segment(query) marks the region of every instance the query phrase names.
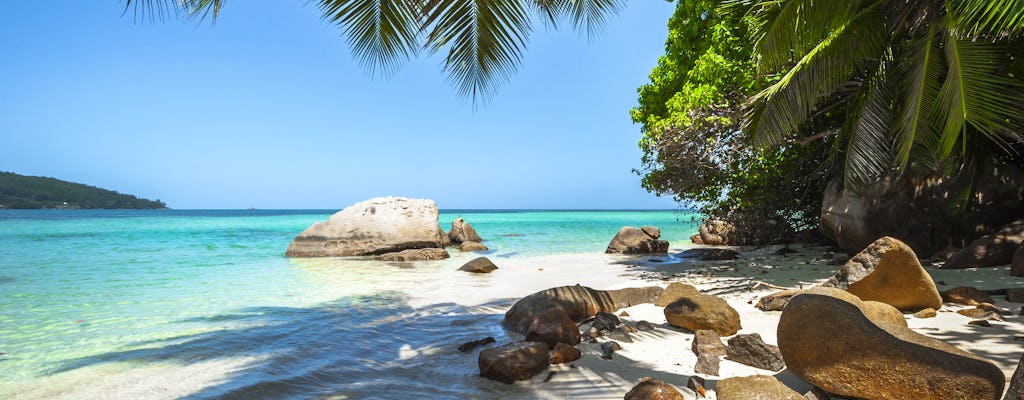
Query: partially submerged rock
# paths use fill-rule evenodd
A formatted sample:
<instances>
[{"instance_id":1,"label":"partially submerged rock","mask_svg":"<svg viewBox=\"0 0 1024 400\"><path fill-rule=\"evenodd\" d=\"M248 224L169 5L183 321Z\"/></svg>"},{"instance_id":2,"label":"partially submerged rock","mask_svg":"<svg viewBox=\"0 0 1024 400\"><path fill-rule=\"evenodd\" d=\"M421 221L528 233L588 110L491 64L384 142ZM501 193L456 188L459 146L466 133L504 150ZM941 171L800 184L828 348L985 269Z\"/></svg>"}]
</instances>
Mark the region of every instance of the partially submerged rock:
<instances>
[{"instance_id":1,"label":"partially submerged rock","mask_svg":"<svg viewBox=\"0 0 1024 400\"><path fill-rule=\"evenodd\" d=\"M660 232L658 228L647 226L640 228L626 226L621 228L608 245L605 253L612 254L630 254L667 253L669 243L663 240L659 240Z\"/></svg>"},{"instance_id":2,"label":"partially submerged rock","mask_svg":"<svg viewBox=\"0 0 1024 400\"><path fill-rule=\"evenodd\" d=\"M472 241L463 241L459 246L459 250L464 252L473 251L486 251L490 249L488 247L480 243Z\"/></svg>"},{"instance_id":3,"label":"partially submerged rock","mask_svg":"<svg viewBox=\"0 0 1024 400\"><path fill-rule=\"evenodd\" d=\"M921 265L912 249L901 241L890 237L884 237L877 240L852 258L831 278L821 286L844 289L864 300L880 301L894 306L903 311L915 311L926 308L941 308L942 300L930 276Z\"/></svg>"},{"instance_id":4,"label":"partially submerged rock","mask_svg":"<svg viewBox=\"0 0 1024 400\"><path fill-rule=\"evenodd\" d=\"M1024 241L1024 220L1018 220L1004 226L994 234L984 236L975 240L964 249L956 253L943 264L942 269L958 269L991 267L1011 264L1014 254Z\"/></svg>"},{"instance_id":5,"label":"partially submerged rock","mask_svg":"<svg viewBox=\"0 0 1024 400\"><path fill-rule=\"evenodd\" d=\"M544 343L518 342L481 350L478 360L480 375L486 378L509 384L522 380L526 380L546 369L549 364L548 348Z\"/></svg>"},{"instance_id":6,"label":"partially submerged rock","mask_svg":"<svg viewBox=\"0 0 1024 400\"><path fill-rule=\"evenodd\" d=\"M1004 377L999 368L990 362L946 343L917 333L904 326L872 320L860 299L844 291L831 288L814 288L793 298L782 313L778 327L779 347L789 370L806 381L829 392L843 396L863 398L920 399L998 399L1003 389Z\"/></svg>"},{"instance_id":7,"label":"partially submerged rock","mask_svg":"<svg viewBox=\"0 0 1024 400\"><path fill-rule=\"evenodd\" d=\"M624 396L624 400L685 400L683 396L677 389L661 380L645 377Z\"/></svg>"},{"instance_id":8,"label":"partially submerged rock","mask_svg":"<svg viewBox=\"0 0 1024 400\"><path fill-rule=\"evenodd\" d=\"M374 257L375 260L382 261L413 261L446 259L450 257L449 253L444 248L425 248L421 249L411 249L395 252L382 254Z\"/></svg>"},{"instance_id":9,"label":"partially submerged rock","mask_svg":"<svg viewBox=\"0 0 1024 400\"><path fill-rule=\"evenodd\" d=\"M784 385L773 376L759 375L754 376L736 377L724 379L718 382L716 388L716 395L718 400L806 400L803 396Z\"/></svg>"},{"instance_id":10,"label":"partially submerged rock","mask_svg":"<svg viewBox=\"0 0 1024 400\"><path fill-rule=\"evenodd\" d=\"M479 243L484 241L477 233L474 228L461 217L458 217L452 221L452 229L446 234L451 243L456 244L460 244L464 242L474 242Z\"/></svg>"},{"instance_id":11,"label":"partially submerged rock","mask_svg":"<svg viewBox=\"0 0 1024 400\"><path fill-rule=\"evenodd\" d=\"M758 333L737 335L729 339L727 350L726 359L732 361L757 368L773 371L779 371L785 368L786 364L778 347L765 343Z\"/></svg>"},{"instance_id":12,"label":"partially submerged rock","mask_svg":"<svg viewBox=\"0 0 1024 400\"><path fill-rule=\"evenodd\" d=\"M289 245L286 253L287 257L315 257L380 255L409 249L432 248L444 248L444 233L439 229L437 207L433 200L396 197L383 197L370 199L350 206L334 214L325 222L315 223L297 236Z\"/></svg>"},{"instance_id":13,"label":"partially submerged rock","mask_svg":"<svg viewBox=\"0 0 1024 400\"><path fill-rule=\"evenodd\" d=\"M499 268L490 260L486 257L479 257L468 262L458 269L461 271L476 273L489 273Z\"/></svg>"},{"instance_id":14,"label":"partially submerged rock","mask_svg":"<svg viewBox=\"0 0 1024 400\"><path fill-rule=\"evenodd\" d=\"M469 352L477 347L496 342L493 337L487 337L482 339L472 341L464 343L457 348L461 352Z\"/></svg>"},{"instance_id":15,"label":"partially submerged rock","mask_svg":"<svg viewBox=\"0 0 1024 400\"><path fill-rule=\"evenodd\" d=\"M693 331L708 329L713 330L723 336L729 336L735 334L741 327L739 313L724 300L715 296L699 293L694 295L684 296L665 307L664 312L666 319L671 325Z\"/></svg>"}]
</instances>

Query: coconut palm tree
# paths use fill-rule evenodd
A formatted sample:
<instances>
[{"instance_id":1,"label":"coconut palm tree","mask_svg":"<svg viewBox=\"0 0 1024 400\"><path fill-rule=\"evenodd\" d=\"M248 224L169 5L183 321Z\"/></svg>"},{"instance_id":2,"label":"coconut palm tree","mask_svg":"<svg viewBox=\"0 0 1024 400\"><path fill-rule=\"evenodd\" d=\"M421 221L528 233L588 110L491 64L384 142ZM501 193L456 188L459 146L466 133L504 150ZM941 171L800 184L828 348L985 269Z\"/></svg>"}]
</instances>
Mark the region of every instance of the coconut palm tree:
<instances>
[{"instance_id":1,"label":"coconut palm tree","mask_svg":"<svg viewBox=\"0 0 1024 400\"><path fill-rule=\"evenodd\" d=\"M779 145L836 134L846 184L862 185L890 173L904 170L910 163L946 175L969 162L980 148L1012 150L1023 142L1024 103L1021 35L1024 31L1024 0L742 0L728 2L734 12L749 13L754 22L753 33L755 59L759 72L774 77L774 82L752 98L744 129L756 143ZM833 123L817 135L807 137L808 124L820 127L822 119Z\"/></svg>"},{"instance_id":2,"label":"coconut palm tree","mask_svg":"<svg viewBox=\"0 0 1024 400\"><path fill-rule=\"evenodd\" d=\"M319 9L324 19L337 26L345 33L355 55L371 73L389 74L404 62L422 52L432 55L439 53L444 55L444 69L459 95L474 100L492 95L497 87L515 72L521 61L535 17L553 28L568 20L575 27L591 34L598 32L606 19L620 8L624 0L311 0ZM167 16L180 16L197 19L217 19L225 0L127 0L125 11L134 11L136 16L159 18Z\"/></svg>"}]
</instances>

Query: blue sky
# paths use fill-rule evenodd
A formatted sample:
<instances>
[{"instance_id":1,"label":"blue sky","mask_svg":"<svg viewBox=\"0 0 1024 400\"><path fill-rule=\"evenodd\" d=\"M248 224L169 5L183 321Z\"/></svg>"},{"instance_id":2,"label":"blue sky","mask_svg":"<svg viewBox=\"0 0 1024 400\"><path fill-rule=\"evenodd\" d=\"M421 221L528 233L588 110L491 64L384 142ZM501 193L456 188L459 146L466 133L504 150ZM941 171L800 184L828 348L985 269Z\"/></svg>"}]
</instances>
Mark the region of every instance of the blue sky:
<instances>
[{"instance_id":1,"label":"blue sky","mask_svg":"<svg viewBox=\"0 0 1024 400\"><path fill-rule=\"evenodd\" d=\"M673 3L647 0L631 2L593 41L567 27L555 32L536 25L521 70L485 105L475 108L446 82L438 57L413 59L388 79L370 77L352 56L339 29L321 21L318 10L301 0L252 0L227 2L216 24L176 21L136 21L117 0L4 2L0 16L0 170L53 177L163 200L173 208L338 208L373 196L394 195L434 198L441 208L673 208L673 200L644 192L631 169L639 166L639 126L632 124L627 111L636 104L636 92L662 53Z\"/></svg>"}]
</instances>

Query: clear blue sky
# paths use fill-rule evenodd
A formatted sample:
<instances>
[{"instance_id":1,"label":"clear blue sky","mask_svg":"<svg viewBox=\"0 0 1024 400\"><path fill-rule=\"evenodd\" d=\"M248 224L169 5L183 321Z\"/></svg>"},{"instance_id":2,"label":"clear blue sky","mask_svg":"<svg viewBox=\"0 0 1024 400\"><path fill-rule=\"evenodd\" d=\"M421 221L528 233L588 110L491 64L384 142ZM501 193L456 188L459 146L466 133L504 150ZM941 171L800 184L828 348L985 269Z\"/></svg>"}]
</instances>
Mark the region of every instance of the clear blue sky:
<instances>
[{"instance_id":1,"label":"clear blue sky","mask_svg":"<svg viewBox=\"0 0 1024 400\"><path fill-rule=\"evenodd\" d=\"M590 41L567 27L553 32L537 24L519 73L487 104L475 109L444 80L439 57L414 59L390 79L370 78L353 57L339 29L322 22L318 10L302 0L228 0L216 25L183 21L141 22L122 14L123 3L117 0L5 1L0 19L0 170L54 177L166 201L171 208L338 208L372 196L393 195L434 198L441 208L673 208L673 201L645 192L631 169L640 166L639 126L632 124L627 111L636 104L636 88L645 82L663 47L673 3L654 0L634 1L609 22L604 33Z\"/></svg>"}]
</instances>

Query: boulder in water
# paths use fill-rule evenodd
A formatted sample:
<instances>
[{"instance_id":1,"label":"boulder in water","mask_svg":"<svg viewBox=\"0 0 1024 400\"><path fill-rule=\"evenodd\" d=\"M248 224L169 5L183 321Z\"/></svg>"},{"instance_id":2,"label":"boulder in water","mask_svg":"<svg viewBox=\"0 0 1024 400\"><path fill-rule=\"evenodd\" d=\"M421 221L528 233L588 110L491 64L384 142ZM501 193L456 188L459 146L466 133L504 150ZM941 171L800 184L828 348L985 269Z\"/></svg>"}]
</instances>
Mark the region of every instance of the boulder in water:
<instances>
[{"instance_id":1,"label":"boulder in water","mask_svg":"<svg viewBox=\"0 0 1024 400\"><path fill-rule=\"evenodd\" d=\"M293 257L317 257L378 255L410 249L437 248L444 248L443 232L439 229L437 207L433 200L396 197L383 197L370 199L350 206L334 214L325 222L315 223L301 233L289 244L286 256Z\"/></svg>"},{"instance_id":2,"label":"boulder in water","mask_svg":"<svg viewBox=\"0 0 1024 400\"><path fill-rule=\"evenodd\" d=\"M464 252L473 251L486 251L490 249L488 247L480 243L472 241L463 241L459 246L459 250Z\"/></svg>"},{"instance_id":3,"label":"boulder in water","mask_svg":"<svg viewBox=\"0 0 1024 400\"><path fill-rule=\"evenodd\" d=\"M548 367L549 363L548 347L544 343L518 342L485 349L479 353L478 364L481 376L490 379L509 384L516 381L525 380L541 372Z\"/></svg>"},{"instance_id":4,"label":"boulder in water","mask_svg":"<svg viewBox=\"0 0 1024 400\"><path fill-rule=\"evenodd\" d=\"M468 262L458 269L461 271L476 273L489 273L499 268L490 260L486 257L479 257Z\"/></svg>"},{"instance_id":5,"label":"boulder in water","mask_svg":"<svg viewBox=\"0 0 1024 400\"><path fill-rule=\"evenodd\" d=\"M646 226L639 228L628 226L621 228L608 245L605 253L612 254L630 254L667 253L669 243L663 240L659 240L660 232L657 228Z\"/></svg>"},{"instance_id":6,"label":"boulder in water","mask_svg":"<svg viewBox=\"0 0 1024 400\"><path fill-rule=\"evenodd\" d=\"M374 257L375 260L382 261L413 261L446 259L450 257L449 253L443 248L425 248L421 249L410 249L394 252L382 254Z\"/></svg>"},{"instance_id":7,"label":"boulder in water","mask_svg":"<svg viewBox=\"0 0 1024 400\"><path fill-rule=\"evenodd\" d=\"M451 229L446 235L453 244L460 244L464 242L474 242L481 243L483 240L477 233L473 227L462 218L460 217L453 220Z\"/></svg>"}]
</instances>

